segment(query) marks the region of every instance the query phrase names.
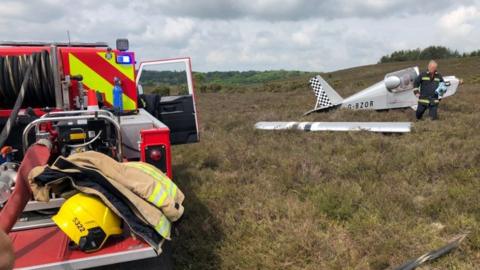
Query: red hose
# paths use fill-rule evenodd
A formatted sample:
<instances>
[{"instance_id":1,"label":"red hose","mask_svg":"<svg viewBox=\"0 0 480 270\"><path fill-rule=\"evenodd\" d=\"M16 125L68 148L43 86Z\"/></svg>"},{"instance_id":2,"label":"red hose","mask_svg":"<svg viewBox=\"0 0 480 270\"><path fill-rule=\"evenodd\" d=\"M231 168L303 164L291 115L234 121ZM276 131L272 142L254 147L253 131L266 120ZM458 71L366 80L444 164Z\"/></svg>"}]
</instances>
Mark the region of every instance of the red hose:
<instances>
[{"instance_id":1,"label":"red hose","mask_svg":"<svg viewBox=\"0 0 480 270\"><path fill-rule=\"evenodd\" d=\"M50 148L41 144L35 144L30 146L26 152L19 168L16 179L15 188L9 199L0 213L0 229L7 233L9 233L12 228L17 221L31 197L32 192L28 182L28 175L33 168L39 166L46 165L50 157Z\"/></svg>"}]
</instances>

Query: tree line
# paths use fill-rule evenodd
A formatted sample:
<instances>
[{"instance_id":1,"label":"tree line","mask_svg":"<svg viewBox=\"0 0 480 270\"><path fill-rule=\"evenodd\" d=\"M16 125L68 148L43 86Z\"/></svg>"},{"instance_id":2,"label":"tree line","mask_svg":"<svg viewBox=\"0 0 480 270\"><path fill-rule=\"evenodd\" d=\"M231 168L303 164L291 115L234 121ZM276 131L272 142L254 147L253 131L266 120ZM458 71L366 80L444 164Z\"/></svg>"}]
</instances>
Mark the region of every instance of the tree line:
<instances>
[{"instance_id":1,"label":"tree line","mask_svg":"<svg viewBox=\"0 0 480 270\"><path fill-rule=\"evenodd\" d=\"M420 48L409 50L399 50L392 53L388 55L382 56L378 63L398 62L405 61L425 60L434 59L445 59L452 58L471 57L480 56L480 50L478 50L468 53L467 52L461 53L457 50L453 50L449 48L442 46L430 46L421 50Z\"/></svg>"},{"instance_id":2,"label":"tree line","mask_svg":"<svg viewBox=\"0 0 480 270\"><path fill-rule=\"evenodd\" d=\"M270 71L226 71L222 72L218 71L210 72L194 72L193 74L196 84L203 84L236 85L255 84L259 84L279 80L287 80L291 78L295 78L303 75L310 74L310 72L278 70L274 70ZM177 85L186 84L187 81L185 71L164 71L144 70L141 75L140 82L143 86L148 85L152 86L159 85Z\"/></svg>"}]
</instances>

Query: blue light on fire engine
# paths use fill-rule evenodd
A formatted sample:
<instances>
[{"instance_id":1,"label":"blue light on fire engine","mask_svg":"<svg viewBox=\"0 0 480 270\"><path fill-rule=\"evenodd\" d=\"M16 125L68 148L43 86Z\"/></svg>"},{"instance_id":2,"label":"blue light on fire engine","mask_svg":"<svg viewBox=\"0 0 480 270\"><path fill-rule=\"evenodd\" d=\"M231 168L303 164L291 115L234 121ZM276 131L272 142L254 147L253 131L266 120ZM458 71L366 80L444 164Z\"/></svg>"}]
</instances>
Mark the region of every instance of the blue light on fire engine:
<instances>
[{"instance_id":1,"label":"blue light on fire engine","mask_svg":"<svg viewBox=\"0 0 480 270\"><path fill-rule=\"evenodd\" d=\"M132 59L130 55L117 55L116 58L116 62L119 64L130 64L132 63Z\"/></svg>"}]
</instances>

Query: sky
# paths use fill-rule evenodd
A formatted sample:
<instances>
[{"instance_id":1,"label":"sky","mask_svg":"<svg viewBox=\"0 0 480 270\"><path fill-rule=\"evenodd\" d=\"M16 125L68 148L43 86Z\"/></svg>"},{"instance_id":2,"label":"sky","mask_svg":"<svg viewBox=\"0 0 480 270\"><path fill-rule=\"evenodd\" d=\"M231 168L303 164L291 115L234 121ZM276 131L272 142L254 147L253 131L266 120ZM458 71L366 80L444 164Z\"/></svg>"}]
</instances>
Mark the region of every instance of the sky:
<instances>
[{"instance_id":1,"label":"sky","mask_svg":"<svg viewBox=\"0 0 480 270\"><path fill-rule=\"evenodd\" d=\"M480 0L431 0L262 0L79 0L75 1L69 0L0 0L0 40L31 41L67 41L67 29L73 41L105 41L114 46L116 38L129 38L131 50L135 51L138 61L186 56L192 57L193 67L195 71L262 70L279 69L313 71L331 71L356 66L376 63L383 55L402 49L424 48L430 45L442 45L464 52L480 49Z\"/></svg>"}]
</instances>

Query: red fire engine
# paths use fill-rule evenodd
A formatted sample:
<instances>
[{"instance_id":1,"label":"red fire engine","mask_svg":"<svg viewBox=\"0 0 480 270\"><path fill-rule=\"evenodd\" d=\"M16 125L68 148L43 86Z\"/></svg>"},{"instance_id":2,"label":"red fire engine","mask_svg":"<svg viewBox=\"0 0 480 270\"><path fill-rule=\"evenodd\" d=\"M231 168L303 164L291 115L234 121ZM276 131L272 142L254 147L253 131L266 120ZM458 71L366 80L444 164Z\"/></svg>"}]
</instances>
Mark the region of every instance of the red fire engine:
<instances>
[{"instance_id":1,"label":"red fire engine","mask_svg":"<svg viewBox=\"0 0 480 270\"><path fill-rule=\"evenodd\" d=\"M143 161L154 165L172 178L171 145L197 142L199 138L198 123L190 58L182 58L143 62L136 65L135 54L128 50L128 40L119 39L114 50L104 43L30 43L8 42L0 44L0 141L0 148L8 146L9 152L2 154L0 161L0 228L8 232L14 246L16 259L15 268L24 269L81 269L157 257L155 251L140 239L135 239L127 234L108 243L104 248L97 252L87 253L71 248L67 237L51 222L51 217L65 201L61 198L52 198L48 204L31 200L31 193L27 180L28 174L33 167L47 164L60 155L67 156L74 152L90 150L102 152L120 161ZM151 77L161 75L162 67L175 65L182 85L175 95L144 94L142 88L154 88L159 82ZM168 243L160 257L162 262L169 262L169 247ZM40 140L49 144L49 148L34 143ZM167 270L171 263L164 263Z\"/></svg>"}]
</instances>

